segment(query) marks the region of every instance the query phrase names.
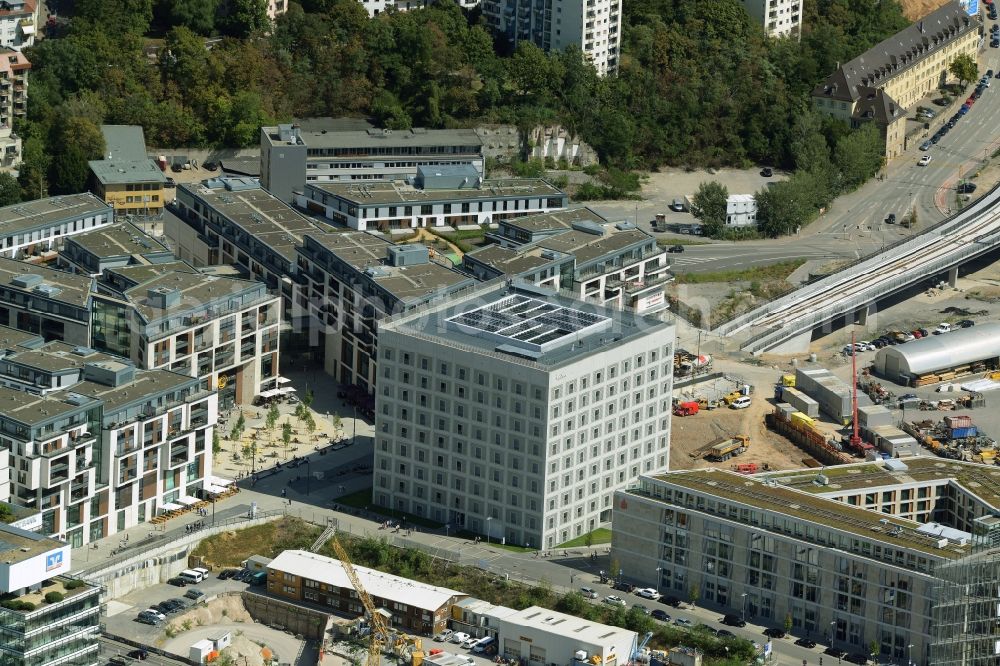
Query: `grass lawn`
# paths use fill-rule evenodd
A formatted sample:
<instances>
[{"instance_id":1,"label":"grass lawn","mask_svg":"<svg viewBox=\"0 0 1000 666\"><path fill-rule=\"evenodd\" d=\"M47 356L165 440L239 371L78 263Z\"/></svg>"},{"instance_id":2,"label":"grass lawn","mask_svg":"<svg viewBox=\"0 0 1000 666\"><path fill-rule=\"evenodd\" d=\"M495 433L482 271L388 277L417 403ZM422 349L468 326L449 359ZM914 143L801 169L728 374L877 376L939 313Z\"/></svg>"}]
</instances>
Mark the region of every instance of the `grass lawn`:
<instances>
[{"instance_id":1,"label":"grass lawn","mask_svg":"<svg viewBox=\"0 0 1000 666\"><path fill-rule=\"evenodd\" d=\"M588 536L592 538L591 545L607 544L611 543L612 533L610 529L604 528L598 528L590 533L582 535L559 545L555 548L566 548L583 546L587 545L587 540Z\"/></svg>"},{"instance_id":2,"label":"grass lawn","mask_svg":"<svg viewBox=\"0 0 1000 666\"><path fill-rule=\"evenodd\" d=\"M273 558L286 549L308 549L322 531L321 527L309 524L297 518L287 517L275 521L235 531L221 533L204 539L191 554L203 557L206 562L216 567L237 566L250 555L260 555Z\"/></svg>"},{"instance_id":3,"label":"grass lawn","mask_svg":"<svg viewBox=\"0 0 1000 666\"><path fill-rule=\"evenodd\" d=\"M488 546L513 552L535 552L537 548L531 548L523 546L511 544L502 544L495 538L490 538ZM481 543L487 543L482 535L466 530L459 530L453 533L453 536L471 540L478 536L482 540Z\"/></svg>"},{"instance_id":4,"label":"grass lawn","mask_svg":"<svg viewBox=\"0 0 1000 666\"><path fill-rule=\"evenodd\" d=\"M695 283L753 281L784 280L795 270L805 263L805 259L796 259L747 269L711 272L705 273L682 273L676 275L676 283Z\"/></svg>"},{"instance_id":5,"label":"grass lawn","mask_svg":"<svg viewBox=\"0 0 1000 666\"><path fill-rule=\"evenodd\" d=\"M404 520L409 523L434 529L442 527L441 523L407 513L375 506L372 501L372 489L368 488L336 498L336 502L342 504L356 508L363 509L385 516L386 518Z\"/></svg>"}]
</instances>

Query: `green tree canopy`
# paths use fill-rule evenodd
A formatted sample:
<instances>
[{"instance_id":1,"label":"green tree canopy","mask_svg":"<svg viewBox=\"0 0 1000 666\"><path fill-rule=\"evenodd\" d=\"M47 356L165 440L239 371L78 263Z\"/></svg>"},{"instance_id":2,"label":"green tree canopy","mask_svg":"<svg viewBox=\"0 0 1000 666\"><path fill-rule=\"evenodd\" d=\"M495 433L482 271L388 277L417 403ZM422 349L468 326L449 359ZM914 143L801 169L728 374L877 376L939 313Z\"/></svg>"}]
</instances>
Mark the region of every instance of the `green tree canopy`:
<instances>
[{"instance_id":1,"label":"green tree canopy","mask_svg":"<svg viewBox=\"0 0 1000 666\"><path fill-rule=\"evenodd\" d=\"M966 53L960 53L953 59L948 68L949 72L958 79L963 87L978 78L978 66L973 57Z\"/></svg>"},{"instance_id":2,"label":"green tree canopy","mask_svg":"<svg viewBox=\"0 0 1000 666\"><path fill-rule=\"evenodd\" d=\"M691 211L694 216L701 221L705 235L713 237L718 236L725 227L727 211L728 188L717 181L702 182L691 200Z\"/></svg>"}]
</instances>

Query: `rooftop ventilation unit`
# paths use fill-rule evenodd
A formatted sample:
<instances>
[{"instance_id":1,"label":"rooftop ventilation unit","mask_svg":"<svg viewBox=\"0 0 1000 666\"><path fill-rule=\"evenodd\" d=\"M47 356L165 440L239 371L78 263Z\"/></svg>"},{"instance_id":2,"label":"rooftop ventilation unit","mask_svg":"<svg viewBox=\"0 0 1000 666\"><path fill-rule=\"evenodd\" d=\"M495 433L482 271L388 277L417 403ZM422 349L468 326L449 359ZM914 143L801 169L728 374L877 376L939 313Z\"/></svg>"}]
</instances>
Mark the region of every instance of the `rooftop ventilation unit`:
<instances>
[{"instance_id":1,"label":"rooftop ventilation unit","mask_svg":"<svg viewBox=\"0 0 1000 666\"><path fill-rule=\"evenodd\" d=\"M24 274L15 277L11 280L11 284L17 287L28 288L41 284L43 280L42 275L32 274Z\"/></svg>"}]
</instances>

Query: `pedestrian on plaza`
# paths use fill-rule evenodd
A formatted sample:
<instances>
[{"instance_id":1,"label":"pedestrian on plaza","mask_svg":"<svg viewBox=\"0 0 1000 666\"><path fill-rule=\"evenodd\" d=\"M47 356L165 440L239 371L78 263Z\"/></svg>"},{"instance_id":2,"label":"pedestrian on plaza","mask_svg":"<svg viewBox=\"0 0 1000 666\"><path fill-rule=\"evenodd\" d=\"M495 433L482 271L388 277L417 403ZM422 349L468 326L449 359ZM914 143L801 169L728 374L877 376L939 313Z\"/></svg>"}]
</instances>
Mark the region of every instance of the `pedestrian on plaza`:
<instances>
[{"instance_id":1,"label":"pedestrian on plaza","mask_svg":"<svg viewBox=\"0 0 1000 666\"><path fill-rule=\"evenodd\" d=\"M281 493L282 498L285 498L287 494L286 491L286 489L283 489L282 488Z\"/></svg>"}]
</instances>

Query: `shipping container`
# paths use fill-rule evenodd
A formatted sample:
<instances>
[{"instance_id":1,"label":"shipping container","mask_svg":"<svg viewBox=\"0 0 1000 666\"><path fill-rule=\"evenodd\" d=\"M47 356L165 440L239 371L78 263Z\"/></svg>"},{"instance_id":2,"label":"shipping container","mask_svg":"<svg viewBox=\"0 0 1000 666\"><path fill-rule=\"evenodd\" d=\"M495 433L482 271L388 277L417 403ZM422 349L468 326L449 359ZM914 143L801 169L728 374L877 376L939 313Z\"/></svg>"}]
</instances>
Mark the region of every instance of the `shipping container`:
<instances>
[{"instance_id":1,"label":"shipping container","mask_svg":"<svg viewBox=\"0 0 1000 666\"><path fill-rule=\"evenodd\" d=\"M796 410L812 418L818 418L820 409L817 402L797 389L789 387L783 387L782 392L784 401L796 408Z\"/></svg>"},{"instance_id":2,"label":"shipping container","mask_svg":"<svg viewBox=\"0 0 1000 666\"><path fill-rule=\"evenodd\" d=\"M948 428L966 428L973 425L972 417L968 415L955 415L953 416L947 416L943 419Z\"/></svg>"},{"instance_id":3,"label":"shipping container","mask_svg":"<svg viewBox=\"0 0 1000 666\"><path fill-rule=\"evenodd\" d=\"M892 425L893 421L891 410L882 405L872 405L870 406L859 406L858 413L859 428L873 428Z\"/></svg>"},{"instance_id":4,"label":"shipping container","mask_svg":"<svg viewBox=\"0 0 1000 666\"><path fill-rule=\"evenodd\" d=\"M950 429L950 437L953 439L959 439L971 437L976 437L978 434L978 430L976 426L969 426L967 427L954 427Z\"/></svg>"}]
</instances>

